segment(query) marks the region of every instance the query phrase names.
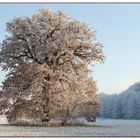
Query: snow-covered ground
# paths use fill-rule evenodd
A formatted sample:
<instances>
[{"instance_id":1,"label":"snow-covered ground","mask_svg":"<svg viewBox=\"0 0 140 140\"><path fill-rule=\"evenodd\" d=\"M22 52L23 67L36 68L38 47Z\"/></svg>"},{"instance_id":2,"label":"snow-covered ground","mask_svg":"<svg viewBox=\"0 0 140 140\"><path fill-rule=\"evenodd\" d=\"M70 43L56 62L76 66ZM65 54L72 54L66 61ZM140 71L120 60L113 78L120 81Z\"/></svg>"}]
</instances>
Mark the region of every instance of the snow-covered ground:
<instances>
[{"instance_id":1,"label":"snow-covered ground","mask_svg":"<svg viewBox=\"0 0 140 140\"><path fill-rule=\"evenodd\" d=\"M20 126L10 126L6 125L7 123L6 119L2 117L0 119L0 136L140 136L140 120L123 120L107 119L97 118L96 122L94 123L88 123L81 119L79 119L79 123L81 123L81 126L73 126L55 127L38 127ZM85 125L82 125L83 124Z\"/></svg>"}]
</instances>

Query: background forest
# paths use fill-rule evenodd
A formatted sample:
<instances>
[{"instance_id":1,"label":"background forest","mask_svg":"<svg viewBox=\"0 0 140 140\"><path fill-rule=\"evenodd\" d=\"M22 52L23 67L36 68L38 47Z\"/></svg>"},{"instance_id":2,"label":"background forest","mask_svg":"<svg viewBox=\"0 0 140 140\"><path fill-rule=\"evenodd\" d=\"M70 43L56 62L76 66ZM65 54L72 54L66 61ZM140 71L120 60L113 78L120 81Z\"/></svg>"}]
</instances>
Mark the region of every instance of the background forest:
<instances>
[{"instance_id":1,"label":"background forest","mask_svg":"<svg viewBox=\"0 0 140 140\"><path fill-rule=\"evenodd\" d=\"M140 87L140 82L138 82L131 86L126 90L120 93L121 94L116 94L110 95L102 93L100 95L100 104L101 102L100 109L100 114L102 117L118 119L140 119Z\"/></svg>"}]
</instances>

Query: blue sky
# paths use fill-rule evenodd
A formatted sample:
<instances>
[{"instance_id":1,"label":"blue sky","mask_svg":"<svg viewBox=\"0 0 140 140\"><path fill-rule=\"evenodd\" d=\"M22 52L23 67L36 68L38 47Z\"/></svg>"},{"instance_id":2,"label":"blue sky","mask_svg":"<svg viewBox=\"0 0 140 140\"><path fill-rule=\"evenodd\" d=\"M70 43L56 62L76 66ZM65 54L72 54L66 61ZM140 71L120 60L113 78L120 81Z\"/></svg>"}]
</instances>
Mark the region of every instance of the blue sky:
<instances>
[{"instance_id":1,"label":"blue sky","mask_svg":"<svg viewBox=\"0 0 140 140\"><path fill-rule=\"evenodd\" d=\"M97 32L97 41L101 42L104 46L103 50L106 56L105 64L97 64L93 69L93 76L97 83L98 88L100 92L104 92L108 94L118 93L128 88L132 84L136 82L140 81L140 67L139 63L140 59L140 4L0 4L0 41L1 43L6 34L6 22L16 17L23 16L28 16L30 17L40 9L43 8L48 8L54 10L64 10L69 15L73 17L81 20L90 24ZM0 83L4 79L5 73L0 70Z\"/></svg>"}]
</instances>

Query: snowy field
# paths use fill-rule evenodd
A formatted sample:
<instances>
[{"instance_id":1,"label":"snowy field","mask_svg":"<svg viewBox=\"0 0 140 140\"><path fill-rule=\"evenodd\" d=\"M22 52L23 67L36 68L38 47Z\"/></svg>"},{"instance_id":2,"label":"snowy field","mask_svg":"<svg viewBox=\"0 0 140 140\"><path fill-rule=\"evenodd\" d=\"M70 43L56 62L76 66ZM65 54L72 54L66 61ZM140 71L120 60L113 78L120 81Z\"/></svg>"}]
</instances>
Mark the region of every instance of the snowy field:
<instances>
[{"instance_id":1,"label":"snowy field","mask_svg":"<svg viewBox=\"0 0 140 140\"><path fill-rule=\"evenodd\" d=\"M104 119L98 118L96 122L94 123L87 123L83 120L81 119L80 118L79 123L81 123L81 126L74 126L56 127L36 127L18 126L8 126L8 125L5 118L1 117L0 118L0 136L140 136L140 120L122 120L108 119ZM83 124L85 125L82 125Z\"/></svg>"}]
</instances>

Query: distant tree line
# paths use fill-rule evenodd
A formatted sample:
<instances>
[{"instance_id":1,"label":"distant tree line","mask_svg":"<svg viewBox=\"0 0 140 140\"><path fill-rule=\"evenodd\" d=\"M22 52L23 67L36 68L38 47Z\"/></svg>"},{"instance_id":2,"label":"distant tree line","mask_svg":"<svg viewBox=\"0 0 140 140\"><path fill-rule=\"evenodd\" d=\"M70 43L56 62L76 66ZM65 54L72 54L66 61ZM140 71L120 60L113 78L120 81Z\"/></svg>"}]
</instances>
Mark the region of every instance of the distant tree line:
<instances>
[{"instance_id":1,"label":"distant tree line","mask_svg":"<svg viewBox=\"0 0 140 140\"><path fill-rule=\"evenodd\" d=\"M123 93L110 95L104 94L100 94L100 110L99 115L102 117L110 118L121 119L140 119L140 82L138 83L136 83L128 88L127 90L122 92Z\"/></svg>"}]
</instances>

